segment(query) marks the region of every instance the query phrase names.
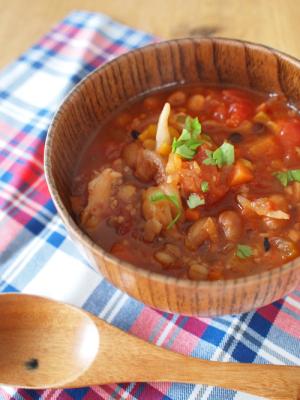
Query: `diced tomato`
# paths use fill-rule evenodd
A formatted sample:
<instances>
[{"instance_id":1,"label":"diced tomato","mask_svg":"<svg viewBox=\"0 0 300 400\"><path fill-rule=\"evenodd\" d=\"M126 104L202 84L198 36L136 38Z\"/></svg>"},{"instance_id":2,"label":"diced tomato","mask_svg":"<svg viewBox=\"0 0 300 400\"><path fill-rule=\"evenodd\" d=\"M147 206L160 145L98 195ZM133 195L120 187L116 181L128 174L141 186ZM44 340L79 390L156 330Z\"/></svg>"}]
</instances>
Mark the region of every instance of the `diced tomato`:
<instances>
[{"instance_id":1,"label":"diced tomato","mask_svg":"<svg viewBox=\"0 0 300 400\"><path fill-rule=\"evenodd\" d=\"M202 163L207 157L206 151L209 150L209 146L205 144L198 149L195 159L200 165L201 171L199 175L199 179L200 183L197 189L198 189L196 193L202 193L201 188L201 182L205 181L209 183L208 184L209 190L203 194L205 198L205 204L211 204L215 203L220 200L225 196L229 189L227 182L228 168L219 168L213 165L206 165Z\"/></svg>"},{"instance_id":2,"label":"diced tomato","mask_svg":"<svg viewBox=\"0 0 300 400\"><path fill-rule=\"evenodd\" d=\"M194 161L188 162L184 162L181 172L181 176L180 183L182 192L186 198L192 193L198 193L204 196L206 205L212 204L222 199L229 190L228 179L229 170L225 167L220 169L213 165L206 165L202 163L207 157L206 150L208 150L208 146L204 145L199 148ZM204 194L201 189L201 182L204 181L208 182L208 191Z\"/></svg>"},{"instance_id":3,"label":"diced tomato","mask_svg":"<svg viewBox=\"0 0 300 400\"><path fill-rule=\"evenodd\" d=\"M249 119L254 115L255 107L253 103L249 100L240 100L242 101L232 103L229 107L229 117L226 122L226 125L234 128L238 126L244 121Z\"/></svg>"},{"instance_id":4,"label":"diced tomato","mask_svg":"<svg viewBox=\"0 0 300 400\"><path fill-rule=\"evenodd\" d=\"M222 91L223 97L228 104L228 117L225 124L229 127L235 128L241 124L245 120L250 119L254 115L255 109L255 105L253 101L248 97L246 93L240 90L236 89L228 89Z\"/></svg>"},{"instance_id":5,"label":"diced tomato","mask_svg":"<svg viewBox=\"0 0 300 400\"><path fill-rule=\"evenodd\" d=\"M200 168L195 169L195 165L194 162L187 161L189 162L183 162L182 164L182 168L180 172L180 183L182 191L185 197L188 198L189 194L194 193L200 193L201 183Z\"/></svg>"},{"instance_id":6,"label":"diced tomato","mask_svg":"<svg viewBox=\"0 0 300 400\"><path fill-rule=\"evenodd\" d=\"M287 158L291 161L299 161L299 156L296 148L300 146L300 120L294 119L290 121L283 121L285 122L280 121L279 124L281 128L279 135L280 140L282 145L284 149L284 152Z\"/></svg>"},{"instance_id":7,"label":"diced tomato","mask_svg":"<svg viewBox=\"0 0 300 400\"><path fill-rule=\"evenodd\" d=\"M220 103L214 110L213 115L214 119L219 122L222 122L226 120L228 116L228 109L224 103Z\"/></svg>"}]
</instances>

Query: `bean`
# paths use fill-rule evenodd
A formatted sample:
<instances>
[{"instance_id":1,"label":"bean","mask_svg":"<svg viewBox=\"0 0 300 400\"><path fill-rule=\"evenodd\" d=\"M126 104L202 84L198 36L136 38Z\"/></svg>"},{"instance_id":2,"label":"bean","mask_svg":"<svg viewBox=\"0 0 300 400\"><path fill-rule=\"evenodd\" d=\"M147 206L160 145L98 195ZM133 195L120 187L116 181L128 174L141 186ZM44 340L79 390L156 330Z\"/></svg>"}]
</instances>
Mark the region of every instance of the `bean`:
<instances>
[{"instance_id":1,"label":"bean","mask_svg":"<svg viewBox=\"0 0 300 400\"><path fill-rule=\"evenodd\" d=\"M123 128L131 122L132 118L132 116L128 113L124 112L120 114L116 117L116 118L115 122L118 127Z\"/></svg>"},{"instance_id":2,"label":"bean","mask_svg":"<svg viewBox=\"0 0 300 400\"><path fill-rule=\"evenodd\" d=\"M159 108L161 105L161 101L156 97L154 96L150 96L146 98L143 103L144 107L148 110L153 110Z\"/></svg>"},{"instance_id":3,"label":"bean","mask_svg":"<svg viewBox=\"0 0 300 400\"><path fill-rule=\"evenodd\" d=\"M239 239L242 233L242 222L240 217L237 212L229 210L222 212L219 216L219 222L222 228L224 233L227 240L235 242Z\"/></svg>"},{"instance_id":4,"label":"bean","mask_svg":"<svg viewBox=\"0 0 300 400\"><path fill-rule=\"evenodd\" d=\"M203 109L204 103L205 100L203 96L199 94L195 94L189 98L187 105L188 110L194 113L198 113Z\"/></svg>"},{"instance_id":5,"label":"bean","mask_svg":"<svg viewBox=\"0 0 300 400\"><path fill-rule=\"evenodd\" d=\"M162 266L167 267L169 266L175 261L174 256L166 252L162 251L159 251L155 253L155 258Z\"/></svg>"},{"instance_id":6,"label":"bean","mask_svg":"<svg viewBox=\"0 0 300 400\"><path fill-rule=\"evenodd\" d=\"M179 106L183 105L186 101L186 95L184 92L180 91L174 91L168 98L168 102L169 102L171 106Z\"/></svg>"},{"instance_id":7,"label":"bean","mask_svg":"<svg viewBox=\"0 0 300 400\"><path fill-rule=\"evenodd\" d=\"M201 264L193 263L189 268L188 273L188 277L193 280L201 280L206 279L208 274L208 270L207 267Z\"/></svg>"},{"instance_id":8,"label":"bean","mask_svg":"<svg viewBox=\"0 0 300 400\"><path fill-rule=\"evenodd\" d=\"M133 142L124 147L122 154L123 159L128 166L132 168L135 168L137 163L138 153L141 147L137 142Z\"/></svg>"}]
</instances>

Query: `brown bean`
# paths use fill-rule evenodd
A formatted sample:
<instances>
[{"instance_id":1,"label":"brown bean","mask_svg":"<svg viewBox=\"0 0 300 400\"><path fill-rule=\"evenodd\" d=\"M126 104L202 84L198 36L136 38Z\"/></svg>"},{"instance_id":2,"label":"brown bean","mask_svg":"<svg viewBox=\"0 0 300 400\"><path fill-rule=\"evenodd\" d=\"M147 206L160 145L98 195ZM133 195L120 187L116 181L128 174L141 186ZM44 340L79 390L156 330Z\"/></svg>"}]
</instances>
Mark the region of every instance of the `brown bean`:
<instances>
[{"instance_id":1,"label":"brown bean","mask_svg":"<svg viewBox=\"0 0 300 400\"><path fill-rule=\"evenodd\" d=\"M131 122L132 118L131 114L127 113L128 112L123 112L116 117L115 122L115 123L118 127L123 128L125 127Z\"/></svg>"},{"instance_id":2,"label":"brown bean","mask_svg":"<svg viewBox=\"0 0 300 400\"><path fill-rule=\"evenodd\" d=\"M175 260L174 256L167 252L163 251L157 251L154 256L157 261L164 267L167 267L171 265Z\"/></svg>"},{"instance_id":3,"label":"brown bean","mask_svg":"<svg viewBox=\"0 0 300 400\"><path fill-rule=\"evenodd\" d=\"M242 222L241 218L238 213L234 211L229 210L222 212L219 216L219 222L223 230L225 236L227 240L234 242L238 241L242 233Z\"/></svg>"},{"instance_id":4,"label":"brown bean","mask_svg":"<svg viewBox=\"0 0 300 400\"><path fill-rule=\"evenodd\" d=\"M203 108L205 99L203 98L205 97L200 94L195 94L189 98L187 105L188 110L194 113L199 113Z\"/></svg>"},{"instance_id":5,"label":"brown bean","mask_svg":"<svg viewBox=\"0 0 300 400\"><path fill-rule=\"evenodd\" d=\"M162 104L160 99L154 96L148 96L144 101L143 103L144 107L148 110L154 110L161 107Z\"/></svg>"},{"instance_id":6,"label":"brown bean","mask_svg":"<svg viewBox=\"0 0 300 400\"><path fill-rule=\"evenodd\" d=\"M188 277L192 280L202 280L206 279L208 274L208 270L207 267L201 264L193 263L190 267L188 271Z\"/></svg>"},{"instance_id":7,"label":"brown bean","mask_svg":"<svg viewBox=\"0 0 300 400\"><path fill-rule=\"evenodd\" d=\"M186 95L184 92L180 91L174 91L168 98L168 102L169 102L171 106L179 106L183 105L186 101Z\"/></svg>"},{"instance_id":8,"label":"brown bean","mask_svg":"<svg viewBox=\"0 0 300 400\"><path fill-rule=\"evenodd\" d=\"M133 142L124 147L124 149L122 153L122 157L125 162L129 167L134 168L136 167L138 155L141 148L141 146L140 144L136 142Z\"/></svg>"},{"instance_id":9,"label":"brown bean","mask_svg":"<svg viewBox=\"0 0 300 400\"><path fill-rule=\"evenodd\" d=\"M216 224L214 219L210 217L206 217L208 218L203 218L194 223L188 230L185 242L186 247L191 250L196 250L205 240L209 240L214 243L218 240L218 234Z\"/></svg>"}]
</instances>

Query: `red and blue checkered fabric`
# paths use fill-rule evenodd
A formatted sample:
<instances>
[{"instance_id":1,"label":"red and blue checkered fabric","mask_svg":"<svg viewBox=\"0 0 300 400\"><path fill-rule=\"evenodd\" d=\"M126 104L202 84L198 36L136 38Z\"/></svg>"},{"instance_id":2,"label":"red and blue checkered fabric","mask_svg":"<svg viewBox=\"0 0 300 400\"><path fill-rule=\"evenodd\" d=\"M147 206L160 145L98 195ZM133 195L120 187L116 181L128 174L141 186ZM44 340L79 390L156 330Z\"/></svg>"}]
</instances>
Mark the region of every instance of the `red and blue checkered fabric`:
<instances>
[{"instance_id":1,"label":"red and blue checkered fabric","mask_svg":"<svg viewBox=\"0 0 300 400\"><path fill-rule=\"evenodd\" d=\"M120 54L153 41L153 37L115 22L106 16L87 12L73 12L16 61L0 73L0 224L1 230L0 253L0 292L20 292L44 295L80 306L112 324L159 346L196 357L213 360L300 365L300 290L296 291L286 298L254 312L239 315L214 318L192 318L164 313L145 306L113 287L83 259L70 239L57 215L46 186L43 170L43 154L45 137L53 114L68 91L88 73L105 62ZM120 384L68 390L48 390L42 391L24 390L7 387L0 388L0 398L22 400L37 399L78 400L111 399L184 400L253 399L257 397L218 388L196 385L164 383Z\"/></svg>"}]
</instances>

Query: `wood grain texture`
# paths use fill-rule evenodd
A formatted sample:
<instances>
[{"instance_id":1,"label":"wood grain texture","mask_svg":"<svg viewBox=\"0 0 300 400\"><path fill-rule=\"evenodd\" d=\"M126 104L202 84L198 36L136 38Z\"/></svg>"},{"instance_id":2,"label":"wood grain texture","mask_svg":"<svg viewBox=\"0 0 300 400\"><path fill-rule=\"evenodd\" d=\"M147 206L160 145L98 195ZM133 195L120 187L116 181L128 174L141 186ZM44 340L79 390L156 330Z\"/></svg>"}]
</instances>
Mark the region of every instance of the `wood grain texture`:
<instances>
[{"instance_id":1,"label":"wood grain texture","mask_svg":"<svg viewBox=\"0 0 300 400\"><path fill-rule=\"evenodd\" d=\"M0 365L0 383L30 388L54 388L78 387L119 382L145 382L149 381L199 383L238 390L278 400L299 399L300 391L300 367L233 363L202 360L190 357L155 346L129 334L82 310L42 297L20 294L0 294L0 350L1 354Z\"/></svg>"},{"instance_id":2,"label":"wood grain texture","mask_svg":"<svg viewBox=\"0 0 300 400\"><path fill-rule=\"evenodd\" d=\"M154 0L150 1L142 0L126 0L126 8L123 0L84 0L32 0L26 1L20 0L0 1L0 45L1 51L0 68L11 61L36 41L69 12L75 9L84 9L92 11L103 12L123 23L166 39L194 35L210 35L242 39L265 44L279 49L300 58L300 43L298 39L300 32L300 3L294 0L242 0L200 0Z\"/></svg>"},{"instance_id":3,"label":"wood grain texture","mask_svg":"<svg viewBox=\"0 0 300 400\"><path fill-rule=\"evenodd\" d=\"M254 276L233 280L209 282L210 281L196 282L168 277L132 266L115 258L93 243L78 227L72 218L70 203L70 182L74 164L83 145L99 127L104 119L126 101L160 87L174 85L179 82L190 83L200 82L235 84L263 91L284 93L291 102L300 104L300 63L274 50L243 42L220 39L203 39L196 38L169 41L146 47L124 55L97 70L76 87L63 104L54 120L47 139L45 157L45 169L50 191L62 218L74 239L84 247L91 259L109 281L132 296L151 306L167 311L191 315L215 315L241 313L275 301L294 289L300 280L300 260L297 259L282 267Z\"/></svg>"}]
</instances>

